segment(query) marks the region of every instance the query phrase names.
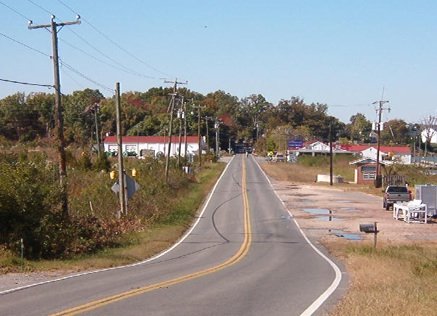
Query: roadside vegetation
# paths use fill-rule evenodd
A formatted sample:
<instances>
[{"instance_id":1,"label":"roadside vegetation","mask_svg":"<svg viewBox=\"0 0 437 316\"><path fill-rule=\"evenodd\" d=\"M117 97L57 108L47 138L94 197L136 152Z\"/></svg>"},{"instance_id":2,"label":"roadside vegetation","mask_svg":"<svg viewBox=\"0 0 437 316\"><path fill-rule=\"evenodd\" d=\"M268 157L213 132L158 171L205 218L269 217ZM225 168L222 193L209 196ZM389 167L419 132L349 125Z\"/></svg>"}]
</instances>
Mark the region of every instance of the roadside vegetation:
<instances>
[{"instance_id":1,"label":"roadside vegetation","mask_svg":"<svg viewBox=\"0 0 437 316\"><path fill-rule=\"evenodd\" d=\"M437 243L432 241L413 244L380 244L376 250L369 244L354 244L343 241L329 243L325 245L329 251L344 263L350 276L350 287L345 296L330 314L334 316L359 315L363 313L373 315L434 315L437 308L437 293L434 288L437 281ZM270 176L278 180L301 184L310 183L315 184L315 178L317 174L329 174L329 164L326 157L301 157L296 164L284 163L265 163L261 166ZM422 169L415 166L395 166L397 174L403 175L410 184L437 184L437 176L427 175L426 169ZM353 167L349 166L347 157L334 160L334 174L343 176L347 182L353 179ZM335 184L335 189L356 190L382 196L381 188L376 189L371 185L346 184ZM324 186L329 184L318 183L317 185Z\"/></svg>"},{"instance_id":2,"label":"roadside vegetation","mask_svg":"<svg viewBox=\"0 0 437 316\"><path fill-rule=\"evenodd\" d=\"M68 155L71 168L68 174L69 217L65 219L60 208L60 195L56 169L52 164L45 152L20 152L0 155L0 170L3 176L0 183L0 273L15 271L29 271L55 269L78 270L119 265L147 258L174 243L189 226L202 202L223 168L223 163L204 163L202 169L193 174L186 174L174 165L170 174L170 184L164 181L164 161L153 159L126 159L126 171L137 170L135 179L141 187L128 202L128 214L123 214L119 220L115 215L119 208L119 202L116 194L110 190L115 180L110 179L109 172L116 162L109 160L103 163L98 158L93 161L85 155L79 155L76 160L73 154ZM100 167L106 166L106 170Z\"/></svg>"},{"instance_id":3,"label":"roadside vegetation","mask_svg":"<svg viewBox=\"0 0 437 316\"><path fill-rule=\"evenodd\" d=\"M388 245L375 249L370 246L360 245L346 246L342 249L337 249L339 255L343 256L352 280L350 289L340 303L330 314L337 316L358 315L364 313L372 315L434 315L437 307L437 293L434 288L437 281L437 250L436 243L416 245Z\"/></svg>"}]
</instances>

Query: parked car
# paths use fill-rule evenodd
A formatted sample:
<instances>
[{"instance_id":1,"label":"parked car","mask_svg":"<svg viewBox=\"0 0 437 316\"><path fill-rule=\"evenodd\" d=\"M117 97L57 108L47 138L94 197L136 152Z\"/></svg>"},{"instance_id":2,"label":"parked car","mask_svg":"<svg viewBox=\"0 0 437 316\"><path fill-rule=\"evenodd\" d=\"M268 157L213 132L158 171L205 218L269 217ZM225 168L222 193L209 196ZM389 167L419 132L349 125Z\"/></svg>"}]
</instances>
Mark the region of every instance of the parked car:
<instances>
[{"instance_id":1,"label":"parked car","mask_svg":"<svg viewBox=\"0 0 437 316\"><path fill-rule=\"evenodd\" d=\"M393 204L397 202L406 202L411 200L412 199L412 195L410 189L409 191L407 186L392 185L388 185L385 190L383 200L383 209L384 207L387 211L391 207L393 207Z\"/></svg>"}]
</instances>

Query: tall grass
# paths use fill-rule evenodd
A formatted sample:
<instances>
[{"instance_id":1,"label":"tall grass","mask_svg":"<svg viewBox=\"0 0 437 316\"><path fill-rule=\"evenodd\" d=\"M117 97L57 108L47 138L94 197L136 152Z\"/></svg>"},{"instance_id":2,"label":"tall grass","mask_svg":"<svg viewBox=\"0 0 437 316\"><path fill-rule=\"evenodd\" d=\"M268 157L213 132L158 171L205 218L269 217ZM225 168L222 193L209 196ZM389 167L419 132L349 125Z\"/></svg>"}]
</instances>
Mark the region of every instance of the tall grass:
<instances>
[{"instance_id":1,"label":"tall grass","mask_svg":"<svg viewBox=\"0 0 437 316\"><path fill-rule=\"evenodd\" d=\"M348 247L343 252L352 281L350 289L337 307L330 313L335 316L364 314L375 315L435 315L437 308L437 293L436 289L437 279L437 246L432 244L427 246L411 245L387 246L376 250L368 246L361 246L357 245Z\"/></svg>"}]
</instances>

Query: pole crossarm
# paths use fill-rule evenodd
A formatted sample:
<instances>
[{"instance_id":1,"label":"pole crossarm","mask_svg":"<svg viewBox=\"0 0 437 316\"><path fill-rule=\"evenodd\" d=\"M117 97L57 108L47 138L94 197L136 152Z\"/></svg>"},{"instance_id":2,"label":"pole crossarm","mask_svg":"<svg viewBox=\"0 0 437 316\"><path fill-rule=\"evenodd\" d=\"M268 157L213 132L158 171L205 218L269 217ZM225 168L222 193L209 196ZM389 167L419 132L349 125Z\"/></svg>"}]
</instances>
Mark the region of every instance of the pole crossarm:
<instances>
[{"instance_id":1,"label":"pole crossarm","mask_svg":"<svg viewBox=\"0 0 437 316\"><path fill-rule=\"evenodd\" d=\"M55 97L55 104L57 139L57 145L59 156L59 171L60 185L62 193L62 211L65 218L69 217L68 207L67 184L66 177L67 175L65 145L64 130L63 106L61 100L61 90L59 66L58 43L58 27L62 27L67 25L80 24L80 16L77 16L76 21L56 23L54 14L52 15L50 24L33 25L33 21L29 21L28 29L50 28L52 36L52 48L53 56L52 56L54 72L54 89L56 90Z\"/></svg>"},{"instance_id":2,"label":"pole crossarm","mask_svg":"<svg viewBox=\"0 0 437 316\"><path fill-rule=\"evenodd\" d=\"M381 128L382 112L385 110L391 111L389 107L385 108L382 106L386 103L390 103L389 102L388 100L379 100L381 101L376 101L371 104L378 104L378 106L376 110L378 115L377 134L377 147L376 168L376 172L375 187L378 187L377 188L381 186L380 167L380 157L379 159L380 153L380 140Z\"/></svg>"}]
</instances>

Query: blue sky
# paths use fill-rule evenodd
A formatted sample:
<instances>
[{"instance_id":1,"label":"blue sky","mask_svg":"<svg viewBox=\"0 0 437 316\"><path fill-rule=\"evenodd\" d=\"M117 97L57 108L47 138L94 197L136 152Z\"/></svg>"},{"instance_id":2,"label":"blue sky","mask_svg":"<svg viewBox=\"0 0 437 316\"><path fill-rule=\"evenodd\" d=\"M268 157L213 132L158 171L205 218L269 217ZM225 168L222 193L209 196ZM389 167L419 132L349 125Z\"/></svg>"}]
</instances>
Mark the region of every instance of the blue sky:
<instances>
[{"instance_id":1,"label":"blue sky","mask_svg":"<svg viewBox=\"0 0 437 316\"><path fill-rule=\"evenodd\" d=\"M51 34L44 29L28 30L27 19L32 19L34 24L46 24L50 22L50 13L56 14L56 22L75 20L75 11L82 16L82 24L64 27L59 33L60 58L73 69L61 67L61 84L63 93L89 88L98 89L106 96L111 96L116 81L120 82L122 91L145 91L152 87L167 86L163 79L188 81L187 88L205 94L219 89L241 98L257 93L273 103L295 96L302 97L307 103L316 102L328 104L328 113L347 123L355 113L363 113L371 121L376 119L375 106L371 103L382 98L390 101L391 112L384 111L384 119L403 119L410 123L420 122L427 115L437 115L437 18L437 1L334 0L330 1L261 0L211 0L161 1L135 0L124 1L102 0L0 0L0 78L43 84L53 84L53 71L51 61ZM19 91L49 91L45 88L23 86L0 82L0 98ZM29 49L5 37L5 35L33 48ZM77 72L92 80L83 79Z\"/></svg>"}]
</instances>

